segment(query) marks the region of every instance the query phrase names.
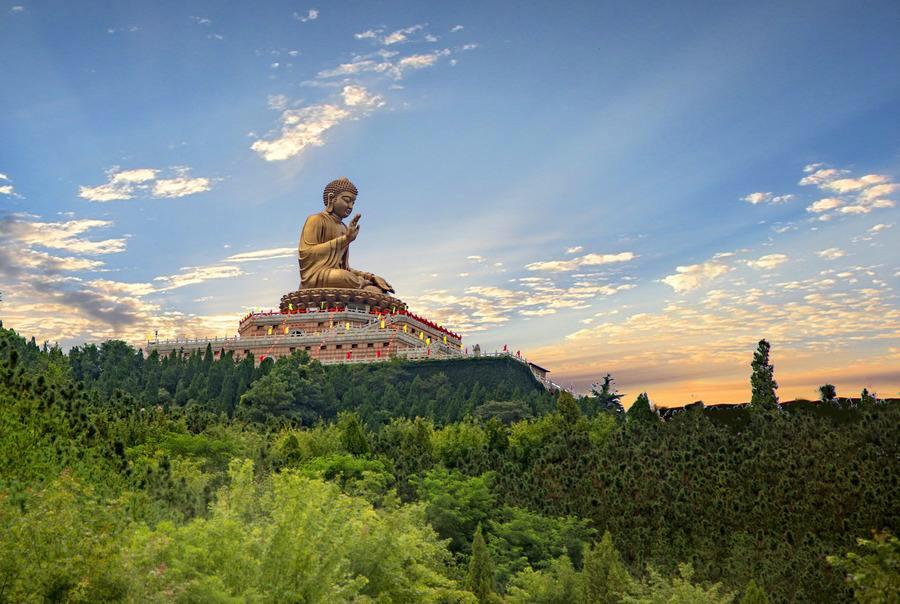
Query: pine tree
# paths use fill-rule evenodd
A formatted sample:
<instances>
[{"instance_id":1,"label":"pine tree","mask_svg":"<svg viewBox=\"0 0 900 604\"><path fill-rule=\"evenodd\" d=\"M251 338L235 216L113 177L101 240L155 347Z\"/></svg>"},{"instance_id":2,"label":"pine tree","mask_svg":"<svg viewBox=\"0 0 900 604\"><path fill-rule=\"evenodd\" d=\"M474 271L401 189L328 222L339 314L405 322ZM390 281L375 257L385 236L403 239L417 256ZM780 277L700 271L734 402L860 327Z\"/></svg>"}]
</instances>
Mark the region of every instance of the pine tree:
<instances>
[{"instance_id":1,"label":"pine tree","mask_svg":"<svg viewBox=\"0 0 900 604\"><path fill-rule=\"evenodd\" d=\"M877 402L876 396L874 394L869 392L867 388L864 388L861 393L860 402L860 406L871 406L876 404Z\"/></svg>"},{"instance_id":2,"label":"pine tree","mask_svg":"<svg viewBox=\"0 0 900 604\"><path fill-rule=\"evenodd\" d=\"M604 378L599 390L597 390L597 384L592 385L592 392L596 399L596 408L600 411L613 412L618 419L624 417L625 411L620 401L622 394L617 392L613 385L614 380L608 372Z\"/></svg>"},{"instance_id":3,"label":"pine tree","mask_svg":"<svg viewBox=\"0 0 900 604\"><path fill-rule=\"evenodd\" d=\"M583 574L584 598L586 602L599 604L616 603L621 602L631 583L632 579L612 541L610 533L606 531L600 543L585 548Z\"/></svg>"},{"instance_id":4,"label":"pine tree","mask_svg":"<svg viewBox=\"0 0 900 604\"><path fill-rule=\"evenodd\" d=\"M770 601L764 590L753 580L751 580L744 589L744 593L740 601L740 604L770 604Z\"/></svg>"},{"instance_id":5,"label":"pine tree","mask_svg":"<svg viewBox=\"0 0 900 604\"><path fill-rule=\"evenodd\" d=\"M348 452L354 455L368 455L370 452L370 446L363 427L362 423L356 413L350 412L340 412L338 420L338 426L341 430L341 440L344 447Z\"/></svg>"},{"instance_id":6,"label":"pine tree","mask_svg":"<svg viewBox=\"0 0 900 604\"><path fill-rule=\"evenodd\" d=\"M821 403L829 404L837 407L837 400L836 389L834 385L830 384L825 384L819 387L820 399Z\"/></svg>"},{"instance_id":7,"label":"pine tree","mask_svg":"<svg viewBox=\"0 0 900 604\"><path fill-rule=\"evenodd\" d=\"M628 422L634 422L632 421L651 423L659 423L660 419L651 407L649 398L646 392L640 394L628 410L626 414Z\"/></svg>"},{"instance_id":8,"label":"pine tree","mask_svg":"<svg viewBox=\"0 0 900 604\"><path fill-rule=\"evenodd\" d=\"M770 344L764 339L759 341L752 363L751 385L752 393L750 405L751 409L768 411L778 409L778 399L775 391L779 387L774 379L774 366L769 363Z\"/></svg>"},{"instance_id":9,"label":"pine tree","mask_svg":"<svg viewBox=\"0 0 900 604\"><path fill-rule=\"evenodd\" d=\"M494 574L493 565L482 532L480 522L475 532L472 545L472 552L469 563L465 584L465 588L473 593L481 604L498 600L493 588L494 580Z\"/></svg>"},{"instance_id":10,"label":"pine tree","mask_svg":"<svg viewBox=\"0 0 900 604\"><path fill-rule=\"evenodd\" d=\"M569 392L563 391L559 394L557 401L557 410L567 423L572 424L576 423L581 416L581 412L575 399Z\"/></svg>"}]
</instances>

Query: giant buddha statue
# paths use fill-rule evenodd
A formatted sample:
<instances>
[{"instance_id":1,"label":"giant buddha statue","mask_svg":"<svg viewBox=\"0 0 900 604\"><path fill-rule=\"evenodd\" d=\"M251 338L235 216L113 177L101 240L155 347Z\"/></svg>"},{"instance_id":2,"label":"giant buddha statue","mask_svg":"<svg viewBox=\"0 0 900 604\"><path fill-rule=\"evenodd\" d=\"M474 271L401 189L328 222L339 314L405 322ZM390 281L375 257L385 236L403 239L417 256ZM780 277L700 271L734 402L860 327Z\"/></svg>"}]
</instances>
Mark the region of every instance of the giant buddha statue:
<instances>
[{"instance_id":1,"label":"giant buddha statue","mask_svg":"<svg viewBox=\"0 0 900 604\"><path fill-rule=\"evenodd\" d=\"M343 223L353 212L358 190L345 176L329 183L323 191L324 210L307 217L301 232L298 245L298 258L301 283L299 289L281 296L281 312L297 312L352 307L358 310L376 310L380 312L394 312L407 310L404 302L392 296L393 288L385 279L372 273L351 268L349 262L349 247L359 234L360 215L356 214L348 224Z\"/></svg>"},{"instance_id":2,"label":"giant buddha statue","mask_svg":"<svg viewBox=\"0 0 900 604\"><path fill-rule=\"evenodd\" d=\"M352 214L359 190L346 176L328 183L323 191L324 211L309 216L304 223L298 245L298 256L302 290L312 288L337 288L359 290L381 294L393 293L393 288L385 279L371 273L351 268L349 264L349 246L358 236L361 215L357 213L347 226L343 221Z\"/></svg>"}]
</instances>

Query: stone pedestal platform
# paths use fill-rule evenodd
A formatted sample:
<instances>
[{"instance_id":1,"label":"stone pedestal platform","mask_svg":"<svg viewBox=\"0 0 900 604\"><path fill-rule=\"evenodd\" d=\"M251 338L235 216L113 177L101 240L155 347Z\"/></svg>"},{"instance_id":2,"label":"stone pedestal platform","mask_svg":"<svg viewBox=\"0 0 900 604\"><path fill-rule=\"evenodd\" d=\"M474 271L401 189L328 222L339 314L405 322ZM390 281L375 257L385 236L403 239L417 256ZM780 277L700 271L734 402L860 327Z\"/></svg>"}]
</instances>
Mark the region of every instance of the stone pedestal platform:
<instances>
[{"instance_id":1,"label":"stone pedestal platform","mask_svg":"<svg viewBox=\"0 0 900 604\"><path fill-rule=\"evenodd\" d=\"M337 306L344 307L368 307L368 310L376 310L384 312L395 312L408 310L406 304L397 298L384 294L357 289L341 288L305 288L283 295L280 302L280 309L283 313L291 310L332 308Z\"/></svg>"}]
</instances>

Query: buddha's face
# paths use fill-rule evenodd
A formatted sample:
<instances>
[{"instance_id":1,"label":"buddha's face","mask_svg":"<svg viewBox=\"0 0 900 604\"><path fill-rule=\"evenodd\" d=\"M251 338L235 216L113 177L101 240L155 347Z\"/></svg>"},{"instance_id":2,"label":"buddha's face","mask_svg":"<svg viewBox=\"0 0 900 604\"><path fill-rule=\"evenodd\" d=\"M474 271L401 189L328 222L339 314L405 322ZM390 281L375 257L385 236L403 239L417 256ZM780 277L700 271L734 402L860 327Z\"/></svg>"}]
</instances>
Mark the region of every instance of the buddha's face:
<instances>
[{"instance_id":1,"label":"buddha's face","mask_svg":"<svg viewBox=\"0 0 900 604\"><path fill-rule=\"evenodd\" d=\"M354 204L357 196L351 192L341 192L332 198L332 211L334 215L341 219L349 217L353 210Z\"/></svg>"}]
</instances>

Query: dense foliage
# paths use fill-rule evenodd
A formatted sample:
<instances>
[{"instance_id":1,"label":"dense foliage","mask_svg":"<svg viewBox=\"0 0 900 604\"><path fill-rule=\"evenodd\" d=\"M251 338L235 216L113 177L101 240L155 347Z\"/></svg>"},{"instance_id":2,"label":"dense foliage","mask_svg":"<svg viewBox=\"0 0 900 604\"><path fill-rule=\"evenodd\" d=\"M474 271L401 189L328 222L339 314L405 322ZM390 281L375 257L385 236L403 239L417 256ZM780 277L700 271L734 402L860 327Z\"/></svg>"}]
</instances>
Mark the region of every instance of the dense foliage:
<instances>
[{"instance_id":1,"label":"dense foliage","mask_svg":"<svg viewBox=\"0 0 900 604\"><path fill-rule=\"evenodd\" d=\"M302 355L261 364L213 358L212 350L183 359L143 355L119 341L61 351L24 341L10 330L0 330L0 602L56 601L465 602L767 602L896 601L898 559L900 407L864 397L860 404L778 408L767 343L754 362L756 404L748 408L705 409L697 405L663 423L645 393L623 414L609 376L591 397L549 396L514 364L495 360L324 367Z\"/></svg>"}]
</instances>

